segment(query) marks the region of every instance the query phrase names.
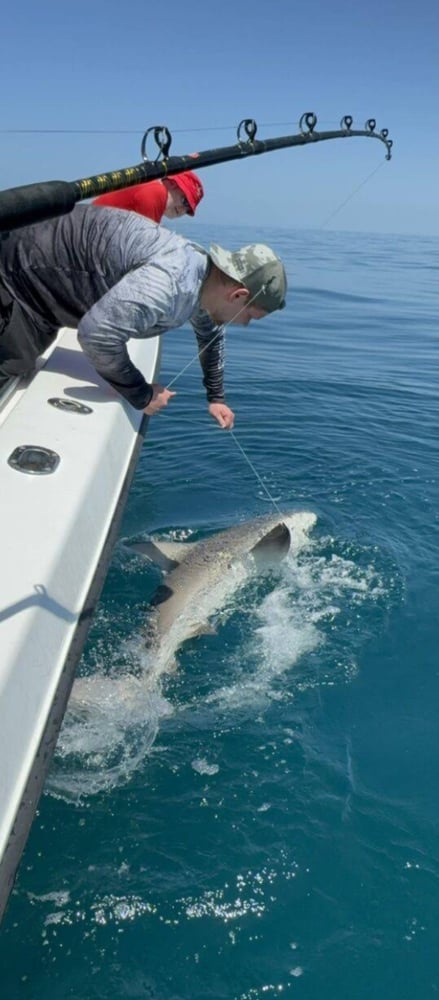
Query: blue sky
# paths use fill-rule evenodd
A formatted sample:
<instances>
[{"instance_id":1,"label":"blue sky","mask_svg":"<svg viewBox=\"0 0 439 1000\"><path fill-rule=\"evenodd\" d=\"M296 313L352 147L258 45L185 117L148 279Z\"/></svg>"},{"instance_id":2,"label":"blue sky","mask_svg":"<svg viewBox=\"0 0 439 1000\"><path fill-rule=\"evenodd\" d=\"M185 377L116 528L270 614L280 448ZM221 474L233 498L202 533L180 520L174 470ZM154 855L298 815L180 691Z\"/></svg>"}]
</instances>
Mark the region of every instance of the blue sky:
<instances>
[{"instance_id":1,"label":"blue sky","mask_svg":"<svg viewBox=\"0 0 439 1000\"><path fill-rule=\"evenodd\" d=\"M237 123L244 117L256 118L260 138L297 132L298 117L307 110L317 113L320 129L336 128L343 114L351 114L357 127L373 116L379 128L387 127L394 142L393 160L387 163L383 144L367 139L353 139L276 152L199 171L207 194L196 216L201 222L319 228L335 212L327 228L439 235L438 179L439 175L438 74L439 3L435 0L386 0L357 3L352 0L265 0L223 0L219 4L133 1L126 5L114 0L64 3L60 0L18 0L3 11L0 74L3 97L0 121L2 145L1 188L50 179L72 180L140 162L140 143L144 129L155 124L167 125L173 134L172 152L176 155L235 143ZM336 211L358 186L359 190L340 211Z\"/></svg>"}]
</instances>

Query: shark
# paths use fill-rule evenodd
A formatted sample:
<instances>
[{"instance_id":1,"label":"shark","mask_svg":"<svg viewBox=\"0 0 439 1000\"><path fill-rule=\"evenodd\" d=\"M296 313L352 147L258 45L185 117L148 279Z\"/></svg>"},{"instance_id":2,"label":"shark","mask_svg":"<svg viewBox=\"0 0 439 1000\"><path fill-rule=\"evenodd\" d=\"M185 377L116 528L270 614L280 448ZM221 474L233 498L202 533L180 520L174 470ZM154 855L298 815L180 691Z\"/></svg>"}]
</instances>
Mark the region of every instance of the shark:
<instances>
[{"instance_id":1,"label":"shark","mask_svg":"<svg viewBox=\"0 0 439 1000\"><path fill-rule=\"evenodd\" d=\"M82 725L90 724L93 737L95 719L101 715L112 718L115 710L136 717L144 715L149 682L176 669L179 649L191 638L216 631L216 621L239 589L253 576L278 567L289 553L295 556L310 543L309 534L318 519L313 512L296 510L251 518L198 541L172 542L154 536L139 543L125 542L127 549L157 565L163 574L163 580L147 606L148 622L145 630L142 661L145 668L140 677L93 676L76 678L70 701L71 717Z\"/></svg>"},{"instance_id":2,"label":"shark","mask_svg":"<svg viewBox=\"0 0 439 1000\"><path fill-rule=\"evenodd\" d=\"M249 577L276 567L290 552L296 554L309 543L309 533L318 519L313 512L298 510L253 518L194 542L170 542L154 538L129 545L133 551L157 565L164 573L163 583L159 586L150 603L151 617L148 632L148 646L157 656L161 669L175 669L178 650L189 639L215 630L211 619L220 612Z\"/></svg>"}]
</instances>

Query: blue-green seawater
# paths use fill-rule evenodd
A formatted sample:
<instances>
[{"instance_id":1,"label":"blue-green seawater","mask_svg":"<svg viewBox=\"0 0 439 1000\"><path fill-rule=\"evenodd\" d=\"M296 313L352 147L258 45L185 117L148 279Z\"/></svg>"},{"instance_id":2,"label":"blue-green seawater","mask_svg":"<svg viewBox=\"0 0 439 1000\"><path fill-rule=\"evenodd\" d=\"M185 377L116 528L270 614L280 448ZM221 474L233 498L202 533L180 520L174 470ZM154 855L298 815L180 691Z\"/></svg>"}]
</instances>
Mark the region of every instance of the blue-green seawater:
<instances>
[{"instance_id":1,"label":"blue-green seawater","mask_svg":"<svg viewBox=\"0 0 439 1000\"><path fill-rule=\"evenodd\" d=\"M208 417L197 360L177 379L175 401L150 424L124 515L121 534L78 672L85 679L86 710L70 706L0 936L1 996L7 1000L267 1000L280 996L316 1000L411 1000L439 994L438 935L439 924L438 301L439 239L364 234L216 229L193 225L186 232L205 244L211 238L230 248L258 239L273 245L284 258L291 283L287 309L245 328L230 327L227 338L227 400L236 412L236 441ZM269 577L251 579L216 618L217 633L190 640L180 649L175 673L159 673L144 652L149 600L161 579L157 569L134 555L127 545L152 533L169 538L197 538L272 510L270 495L281 509L313 510L319 517L308 546ZM195 340L189 327L163 337L162 382L170 381L195 355Z\"/></svg>"}]
</instances>

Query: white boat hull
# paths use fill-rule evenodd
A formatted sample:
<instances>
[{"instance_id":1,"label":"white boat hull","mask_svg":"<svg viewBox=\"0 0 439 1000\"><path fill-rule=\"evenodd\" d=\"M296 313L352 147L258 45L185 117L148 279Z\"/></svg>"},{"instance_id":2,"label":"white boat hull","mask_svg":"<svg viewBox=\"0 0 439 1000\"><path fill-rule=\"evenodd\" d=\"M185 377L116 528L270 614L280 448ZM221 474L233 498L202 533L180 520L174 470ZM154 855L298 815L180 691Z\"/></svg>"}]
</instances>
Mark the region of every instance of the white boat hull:
<instances>
[{"instance_id":1,"label":"white boat hull","mask_svg":"<svg viewBox=\"0 0 439 1000\"><path fill-rule=\"evenodd\" d=\"M0 546L2 570L0 576L0 920L6 904L52 755L78 661L105 576L128 488L133 474L147 421L142 411L136 411L99 378L79 347L74 330L61 330L52 354L26 388L17 387L0 411L0 487L1 503ZM149 382L156 379L159 365L159 339L130 342L130 356ZM47 449L60 457L53 473L27 472L8 464L15 450L26 446L35 450L23 454L39 469L41 453L34 449ZM65 401L53 406L52 399Z\"/></svg>"}]
</instances>

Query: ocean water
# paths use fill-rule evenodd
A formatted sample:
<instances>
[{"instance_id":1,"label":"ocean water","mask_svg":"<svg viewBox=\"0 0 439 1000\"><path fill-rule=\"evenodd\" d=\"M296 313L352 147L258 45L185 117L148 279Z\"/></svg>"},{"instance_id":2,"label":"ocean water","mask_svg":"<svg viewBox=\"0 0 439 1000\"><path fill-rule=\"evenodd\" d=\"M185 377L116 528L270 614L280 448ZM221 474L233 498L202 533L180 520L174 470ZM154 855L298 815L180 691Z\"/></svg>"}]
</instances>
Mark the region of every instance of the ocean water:
<instances>
[{"instance_id":1,"label":"ocean water","mask_svg":"<svg viewBox=\"0 0 439 1000\"><path fill-rule=\"evenodd\" d=\"M257 238L273 245L285 260L291 287L287 309L245 329L230 327L227 340L227 398L237 415L234 435L219 430L207 415L197 360L177 380L175 401L150 423L105 587L78 671L82 703L72 700L0 935L1 995L4 1000L223 1000L269 1000L280 995L305 1000L408 1000L438 995L439 858L438 371L437 359L439 239L350 233L219 229L188 225L187 232L206 244L210 238L233 248ZM144 648L150 603L161 573L128 546L152 534L170 539L196 539L275 509L315 512L317 521L307 543L267 576L249 578L215 617L216 631L182 645L176 671L159 670ZM195 356L195 342L189 327L164 337L162 381L173 379Z\"/></svg>"}]
</instances>

